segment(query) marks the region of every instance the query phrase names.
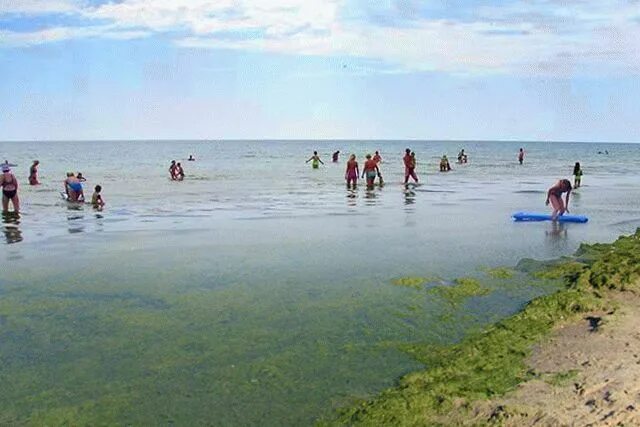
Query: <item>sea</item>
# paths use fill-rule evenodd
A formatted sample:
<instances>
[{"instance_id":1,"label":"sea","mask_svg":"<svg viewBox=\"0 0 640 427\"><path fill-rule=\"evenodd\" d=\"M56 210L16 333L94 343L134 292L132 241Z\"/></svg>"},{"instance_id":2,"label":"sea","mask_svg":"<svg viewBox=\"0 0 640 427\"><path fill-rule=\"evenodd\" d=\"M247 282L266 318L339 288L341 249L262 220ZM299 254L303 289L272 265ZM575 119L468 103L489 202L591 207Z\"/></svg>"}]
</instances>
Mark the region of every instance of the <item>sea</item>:
<instances>
[{"instance_id":1,"label":"sea","mask_svg":"<svg viewBox=\"0 0 640 427\"><path fill-rule=\"evenodd\" d=\"M425 367L403 350L404 343L450 344L520 310L529 300L556 289L515 279L519 286L494 286L491 293L453 306L422 289L397 285L404 278L437 278L443 284L464 276L487 279L485 272L496 267L513 268L523 258L546 260L573 254L581 243L609 242L640 227L640 145L604 143L465 141L235 140L161 141L66 141L0 142L0 161L9 160L20 183L21 216L2 215L0 253L0 424L237 425L310 425L394 385L403 374ZM590 217L588 224L518 223L510 218L516 211L551 212L545 203L547 189L560 179L571 179L575 161L583 165L582 187L571 193L570 212ZM366 154L380 151L384 186L347 188L344 179L346 158L353 152L362 166ZM60 197L66 172L83 172L86 197L100 184L106 207L99 212L88 205L70 204ZM416 153L419 184L405 186L402 157L407 147ZM185 180L171 181L168 170L171 159L182 163ZM40 186L28 186L29 166L38 158ZM453 171L438 173L439 159L448 154ZM315 150L324 162L317 170L305 162ZM464 148L469 163L456 164L456 155ZM526 154L522 166L516 159L521 146ZM331 153L340 150L339 163L331 162Z\"/></svg>"}]
</instances>

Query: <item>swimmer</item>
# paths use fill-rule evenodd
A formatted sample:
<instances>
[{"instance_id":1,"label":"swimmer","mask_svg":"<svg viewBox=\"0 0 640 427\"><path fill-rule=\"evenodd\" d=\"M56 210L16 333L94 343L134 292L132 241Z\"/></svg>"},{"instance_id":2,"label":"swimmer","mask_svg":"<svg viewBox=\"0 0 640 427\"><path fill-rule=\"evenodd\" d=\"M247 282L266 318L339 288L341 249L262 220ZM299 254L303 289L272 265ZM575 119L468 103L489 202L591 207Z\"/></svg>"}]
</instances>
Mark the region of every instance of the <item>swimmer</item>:
<instances>
[{"instance_id":1,"label":"swimmer","mask_svg":"<svg viewBox=\"0 0 640 427\"><path fill-rule=\"evenodd\" d=\"M523 149L524 148L520 148L518 155L518 160L520 165L522 165L524 160L525 153Z\"/></svg>"},{"instance_id":2,"label":"swimmer","mask_svg":"<svg viewBox=\"0 0 640 427\"><path fill-rule=\"evenodd\" d=\"M35 160L30 168L30 172L28 180L30 185L38 185L40 184L37 177L39 161Z\"/></svg>"},{"instance_id":3,"label":"swimmer","mask_svg":"<svg viewBox=\"0 0 640 427\"><path fill-rule=\"evenodd\" d=\"M366 154L366 160L364 164L362 174L362 178L366 178L367 188L371 189L374 185L375 178L379 175L379 171L377 163L372 158L371 154Z\"/></svg>"},{"instance_id":4,"label":"swimmer","mask_svg":"<svg viewBox=\"0 0 640 427\"><path fill-rule=\"evenodd\" d=\"M551 217L553 221L557 220L557 217L569 212L569 201L572 188L570 181L566 179L560 180L548 190L547 197L545 204L546 205L552 204L553 210ZM562 197L562 193L566 193L566 202L563 202Z\"/></svg>"},{"instance_id":5,"label":"swimmer","mask_svg":"<svg viewBox=\"0 0 640 427\"><path fill-rule=\"evenodd\" d=\"M574 178L574 188L578 189L581 185L581 178L583 174L580 163L576 161L573 172Z\"/></svg>"},{"instance_id":6,"label":"swimmer","mask_svg":"<svg viewBox=\"0 0 640 427\"><path fill-rule=\"evenodd\" d=\"M346 167L345 178L347 182L347 188L351 188L356 189L357 180L359 175L359 168L358 163L356 160L356 154L351 154L349 159L347 162Z\"/></svg>"},{"instance_id":7,"label":"swimmer","mask_svg":"<svg viewBox=\"0 0 640 427\"><path fill-rule=\"evenodd\" d=\"M18 194L18 182L15 176L11 171L11 169L7 162L1 166L0 185L2 188L2 212L7 214L9 207L9 201L13 204L14 213L19 213L20 205Z\"/></svg>"},{"instance_id":8,"label":"swimmer","mask_svg":"<svg viewBox=\"0 0 640 427\"><path fill-rule=\"evenodd\" d=\"M451 171L451 168L450 163L446 155L443 155L440 161L440 165L439 166L440 172L446 172Z\"/></svg>"},{"instance_id":9,"label":"swimmer","mask_svg":"<svg viewBox=\"0 0 640 427\"><path fill-rule=\"evenodd\" d=\"M182 167L180 162L178 162L175 168L175 173L177 180L181 181L183 180L185 176L184 171Z\"/></svg>"},{"instance_id":10,"label":"swimmer","mask_svg":"<svg viewBox=\"0 0 640 427\"><path fill-rule=\"evenodd\" d=\"M67 194L69 201L74 202L84 202L84 195L82 186L81 182L76 178L72 172L68 172L67 177L64 182L65 194Z\"/></svg>"},{"instance_id":11,"label":"swimmer","mask_svg":"<svg viewBox=\"0 0 640 427\"><path fill-rule=\"evenodd\" d=\"M411 151L408 147L405 151L405 155L403 158L405 169L405 178L404 183L407 184L410 176L417 184L418 178L415 172L416 165L415 154L411 152Z\"/></svg>"},{"instance_id":12,"label":"swimmer","mask_svg":"<svg viewBox=\"0 0 640 427\"><path fill-rule=\"evenodd\" d=\"M94 208L100 210L105 206L105 202L102 198L101 193L102 188L100 185L96 185L94 189L94 192L92 196L91 203Z\"/></svg>"},{"instance_id":13,"label":"swimmer","mask_svg":"<svg viewBox=\"0 0 640 427\"><path fill-rule=\"evenodd\" d=\"M169 170L171 180L175 180L177 179L176 170L176 161L174 160L172 160L170 165Z\"/></svg>"},{"instance_id":14,"label":"swimmer","mask_svg":"<svg viewBox=\"0 0 640 427\"><path fill-rule=\"evenodd\" d=\"M188 161L195 161L195 159L192 154L191 154L188 159Z\"/></svg>"},{"instance_id":15,"label":"swimmer","mask_svg":"<svg viewBox=\"0 0 640 427\"><path fill-rule=\"evenodd\" d=\"M375 153L373 157L373 159L376 163L380 163L382 162L382 158L379 153L379 151L375 151Z\"/></svg>"},{"instance_id":16,"label":"swimmer","mask_svg":"<svg viewBox=\"0 0 640 427\"><path fill-rule=\"evenodd\" d=\"M325 165L324 164L320 158L316 150L313 152L313 156L308 159L305 163L307 163L310 161L312 161L312 168L314 169L318 169L320 163L321 164Z\"/></svg>"},{"instance_id":17,"label":"swimmer","mask_svg":"<svg viewBox=\"0 0 640 427\"><path fill-rule=\"evenodd\" d=\"M335 163L337 163L339 159L340 150L339 152L339 150L335 152L334 152L332 156L332 161Z\"/></svg>"}]
</instances>

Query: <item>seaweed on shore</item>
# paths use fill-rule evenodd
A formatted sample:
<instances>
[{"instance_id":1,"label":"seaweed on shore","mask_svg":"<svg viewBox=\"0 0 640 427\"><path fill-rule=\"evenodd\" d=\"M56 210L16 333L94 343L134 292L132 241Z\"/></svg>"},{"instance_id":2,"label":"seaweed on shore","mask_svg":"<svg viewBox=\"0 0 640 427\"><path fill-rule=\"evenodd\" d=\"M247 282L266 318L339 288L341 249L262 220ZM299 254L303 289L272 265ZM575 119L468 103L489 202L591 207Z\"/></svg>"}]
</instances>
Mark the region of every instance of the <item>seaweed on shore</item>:
<instances>
[{"instance_id":1,"label":"seaweed on shore","mask_svg":"<svg viewBox=\"0 0 640 427\"><path fill-rule=\"evenodd\" d=\"M505 393L532 376L525 363L533 345L538 342L560 322L575 318L577 314L607 307L613 304L602 290L625 291L637 287L640 280L640 228L634 235L621 237L612 244L582 245L574 259L565 258L559 262L550 262L542 267L529 261L529 271L539 277L565 279L565 288L553 294L534 299L520 312L485 329L452 346L408 345L403 349L427 366L427 370L411 373L402 378L396 387L389 389L372 399L342 410L333 423L339 424L404 425L421 425L440 424L445 413L454 407L461 407L475 400L486 399Z\"/></svg>"}]
</instances>

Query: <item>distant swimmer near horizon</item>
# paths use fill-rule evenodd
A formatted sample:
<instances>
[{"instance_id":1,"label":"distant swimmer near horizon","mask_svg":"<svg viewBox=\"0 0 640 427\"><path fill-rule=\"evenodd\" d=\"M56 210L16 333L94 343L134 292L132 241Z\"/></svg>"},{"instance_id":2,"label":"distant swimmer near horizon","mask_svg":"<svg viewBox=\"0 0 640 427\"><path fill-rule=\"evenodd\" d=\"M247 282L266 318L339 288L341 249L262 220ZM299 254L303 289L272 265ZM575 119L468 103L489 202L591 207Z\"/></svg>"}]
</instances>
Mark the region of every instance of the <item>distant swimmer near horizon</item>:
<instances>
[{"instance_id":1,"label":"distant swimmer near horizon","mask_svg":"<svg viewBox=\"0 0 640 427\"><path fill-rule=\"evenodd\" d=\"M451 171L451 168L450 163L447 156L445 155L443 155L440 161L440 163L439 168L440 172L446 172Z\"/></svg>"},{"instance_id":2,"label":"distant swimmer near horizon","mask_svg":"<svg viewBox=\"0 0 640 427\"><path fill-rule=\"evenodd\" d=\"M196 160L193 156L192 154L191 154L188 159L188 161L194 161Z\"/></svg>"},{"instance_id":3,"label":"distant swimmer near horizon","mask_svg":"<svg viewBox=\"0 0 640 427\"><path fill-rule=\"evenodd\" d=\"M553 186L548 191L545 203L547 206L551 203L553 210L550 218L555 221L557 217L569 212L569 203L572 186L569 180L565 179L561 179ZM562 201L562 193L566 193L565 203Z\"/></svg>"},{"instance_id":4,"label":"distant swimmer near horizon","mask_svg":"<svg viewBox=\"0 0 640 427\"><path fill-rule=\"evenodd\" d=\"M324 164L320 158L316 150L315 152L314 150L313 155L304 163L309 163L307 162L312 161L312 167L313 169L317 169L319 168L319 164Z\"/></svg>"}]
</instances>

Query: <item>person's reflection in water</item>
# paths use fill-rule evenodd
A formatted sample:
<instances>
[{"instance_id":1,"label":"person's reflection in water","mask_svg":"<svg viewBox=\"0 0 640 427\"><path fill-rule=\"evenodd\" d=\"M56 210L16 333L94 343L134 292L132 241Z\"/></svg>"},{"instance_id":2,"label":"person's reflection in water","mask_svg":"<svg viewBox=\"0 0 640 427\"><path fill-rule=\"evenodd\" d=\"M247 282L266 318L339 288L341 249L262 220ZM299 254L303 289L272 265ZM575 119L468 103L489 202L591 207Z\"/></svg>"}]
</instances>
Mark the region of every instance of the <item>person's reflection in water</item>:
<instances>
[{"instance_id":1,"label":"person's reflection in water","mask_svg":"<svg viewBox=\"0 0 640 427\"><path fill-rule=\"evenodd\" d=\"M413 205L415 202L415 197L416 193L415 192L410 185L405 185L404 189L405 205Z\"/></svg>"},{"instance_id":2,"label":"person's reflection in water","mask_svg":"<svg viewBox=\"0 0 640 427\"><path fill-rule=\"evenodd\" d=\"M568 241L568 229L567 224L556 221L552 221L550 229L546 229L545 233L550 242L555 246L564 246Z\"/></svg>"},{"instance_id":3,"label":"person's reflection in water","mask_svg":"<svg viewBox=\"0 0 640 427\"><path fill-rule=\"evenodd\" d=\"M357 205L357 190L348 188L346 197L347 201L347 206L351 208L356 207Z\"/></svg>"},{"instance_id":4,"label":"person's reflection in water","mask_svg":"<svg viewBox=\"0 0 640 427\"><path fill-rule=\"evenodd\" d=\"M23 241L22 233L19 227L20 223L20 214L13 212L2 212L3 226L4 224L3 231L7 244L11 244L16 243Z\"/></svg>"},{"instance_id":5,"label":"person's reflection in water","mask_svg":"<svg viewBox=\"0 0 640 427\"><path fill-rule=\"evenodd\" d=\"M68 229L69 233L72 234L84 232L85 227L82 221L84 218L83 212L84 212L82 204L68 204L68 210L70 211L67 216L68 224L69 222Z\"/></svg>"}]
</instances>

